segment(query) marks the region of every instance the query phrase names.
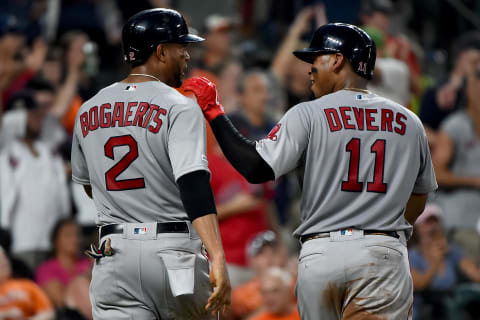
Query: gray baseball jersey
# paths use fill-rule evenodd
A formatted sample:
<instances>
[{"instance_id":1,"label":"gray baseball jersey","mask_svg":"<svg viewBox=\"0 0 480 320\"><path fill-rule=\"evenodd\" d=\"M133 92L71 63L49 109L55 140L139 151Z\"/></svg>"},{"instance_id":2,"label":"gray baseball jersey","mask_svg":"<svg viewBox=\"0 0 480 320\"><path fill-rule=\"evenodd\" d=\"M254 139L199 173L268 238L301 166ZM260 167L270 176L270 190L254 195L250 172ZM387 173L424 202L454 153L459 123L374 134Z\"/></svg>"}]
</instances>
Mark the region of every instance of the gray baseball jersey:
<instances>
[{"instance_id":1,"label":"gray baseball jersey","mask_svg":"<svg viewBox=\"0 0 480 320\"><path fill-rule=\"evenodd\" d=\"M74 132L72 151L72 177L75 182L92 185L93 198L98 211L97 224L102 225L115 223L123 225L123 234L108 234L115 254L97 259L93 271L90 292L94 319L210 319L204 307L212 290L208 275L208 263L202 248L202 242L191 224L183 206L176 181L185 174L199 170L208 170L206 155L206 128L201 110L192 99L184 97L174 89L160 82L151 81L136 84L116 83L102 90L90 100L84 103L78 112ZM157 222L187 221L189 233L157 233Z\"/></svg>"},{"instance_id":2,"label":"gray baseball jersey","mask_svg":"<svg viewBox=\"0 0 480 320\"><path fill-rule=\"evenodd\" d=\"M72 151L72 177L75 182L92 185L93 198L98 211L98 225L114 223L189 220L184 209L176 182L182 175L199 170L208 170L206 154L206 129L201 110L193 100L185 97L172 88L158 81L152 81L134 84L116 83L102 90L91 99L83 104L78 113L74 131Z\"/></svg>"},{"instance_id":3,"label":"gray baseball jersey","mask_svg":"<svg viewBox=\"0 0 480 320\"><path fill-rule=\"evenodd\" d=\"M259 155L272 167L276 178L296 168L304 166L303 186L301 208L302 222L293 235L298 236L312 233L327 232L349 228L381 230L404 230L408 231L412 228L404 218L405 207L411 193L427 193L434 190L437 186L426 136L421 122L415 114L398 104L374 94L367 94L349 90L341 90L312 101L300 104L290 109L266 138L258 142L256 147Z\"/></svg>"}]
</instances>

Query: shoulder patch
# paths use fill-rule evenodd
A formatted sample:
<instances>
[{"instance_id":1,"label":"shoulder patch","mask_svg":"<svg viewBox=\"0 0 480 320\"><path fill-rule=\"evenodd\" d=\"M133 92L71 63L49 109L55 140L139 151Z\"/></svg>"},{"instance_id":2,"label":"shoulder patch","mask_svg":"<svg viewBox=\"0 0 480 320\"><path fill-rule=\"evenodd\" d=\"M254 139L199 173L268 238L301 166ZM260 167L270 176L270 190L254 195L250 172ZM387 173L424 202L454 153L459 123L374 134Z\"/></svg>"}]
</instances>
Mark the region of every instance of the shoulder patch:
<instances>
[{"instance_id":1,"label":"shoulder patch","mask_svg":"<svg viewBox=\"0 0 480 320\"><path fill-rule=\"evenodd\" d=\"M281 124L279 123L275 125L270 132L266 137L267 138L273 141L277 141L278 137L277 138L277 134L281 127Z\"/></svg>"}]
</instances>

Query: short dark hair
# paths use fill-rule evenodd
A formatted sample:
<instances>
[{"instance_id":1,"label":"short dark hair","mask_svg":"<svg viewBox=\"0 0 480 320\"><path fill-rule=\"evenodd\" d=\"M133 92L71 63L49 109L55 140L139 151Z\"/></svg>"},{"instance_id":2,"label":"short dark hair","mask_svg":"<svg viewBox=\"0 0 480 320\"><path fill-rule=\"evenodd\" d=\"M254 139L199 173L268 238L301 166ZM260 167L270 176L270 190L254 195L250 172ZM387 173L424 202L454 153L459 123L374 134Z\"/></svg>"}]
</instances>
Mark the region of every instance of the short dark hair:
<instances>
[{"instance_id":1,"label":"short dark hair","mask_svg":"<svg viewBox=\"0 0 480 320\"><path fill-rule=\"evenodd\" d=\"M33 97L33 93L32 90L28 89L24 89L24 90L19 91L12 95L10 99L8 101L6 107L7 110L23 109L27 110L31 110L36 109L38 105Z\"/></svg>"},{"instance_id":2,"label":"short dark hair","mask_svg":"<svg viewBox=\"0 0 480 320\"><path fill-rule=\"evenodd\" d=\"M48 81L42 77L40 76L35 76L34 78L27 83L26 88L31 90L35 92L36 91L48 91L54 94L55 90L55 89L53 85Z\"/></svg>"},{"instance_id":3,"label":"short dark hair","mask_svg":"<svg viewBox=\"0 0 480 320\"><path fill-rule=\"evenodd\" d=\"M52 246L54 249L55 250L57 248L54 248L55 244L55 242L59 234L61 229L66 225L73 224L78 225L78 224L73 218L69 217L70 218L65 218L61 219L58 221L57 222L53 228L51 234L50 233L50 238Z\"/></svg>"}]
</instances>

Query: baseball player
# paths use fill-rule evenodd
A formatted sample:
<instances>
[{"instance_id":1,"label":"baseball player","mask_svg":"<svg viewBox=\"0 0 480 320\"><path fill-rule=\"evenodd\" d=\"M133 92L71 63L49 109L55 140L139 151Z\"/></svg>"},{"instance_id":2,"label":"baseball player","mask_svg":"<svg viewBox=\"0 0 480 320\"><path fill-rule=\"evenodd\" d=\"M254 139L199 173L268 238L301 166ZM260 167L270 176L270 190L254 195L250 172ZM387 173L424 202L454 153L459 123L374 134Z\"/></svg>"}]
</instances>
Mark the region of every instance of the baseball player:
<instances>
[{"instance_id":1,"label":"baseball player","mask_svg":"<svg viewBox=\"0 0 480 320\"><path fill-rule=\"evenodd\" d=\"M82 105L77 115L72 146L72 178L76 182L84 185L87 193L91 193L97 209L100 240L100 249L92 248L89 254L96 258L90 290L94 319L209 319L211 315L230 303L230 287L216 217L216 210L209 180L210 176L206 156L206 129L202 113L193 100L182 95L173 88L181 86L188 59L187 44L202 41L200 37L189 34L185 19L176 11L164 9L153 9L138 13L128 20L122 30L122 36L125 59L132 67L131 72L124 80L108 86ZM202 245L205 245L211 260L209 280L209 265Z\"/></svg>"},{"instance_id":2,"label":"baseball player","mask_svg":"<svg viewBox=\"0 0 480 320\"><path fill-rule=\"evenodd\" d=\"M309 48L295 51L295 57L312 64L310 75L311 88L318 99L296 105L288 111L266 138L255 143L243 138L230 123L218 102L214 85L204 78L189 79L184 82L184 89L194 93L228 160L253 184L277 178L296 168L303 168L301 223L293 234L302 242L296 290L301 318L305 320L354 319L410 319L413 296L413 287L407 255L406 240L410 236L413 222L423 209L428 193L437 187L426 137L422 124L414 114L400 105L366 90L367 83L372 77L376 56L375 43L362 29L347 24L327 24L316 30Z\"/></svg>"}]
</instances>

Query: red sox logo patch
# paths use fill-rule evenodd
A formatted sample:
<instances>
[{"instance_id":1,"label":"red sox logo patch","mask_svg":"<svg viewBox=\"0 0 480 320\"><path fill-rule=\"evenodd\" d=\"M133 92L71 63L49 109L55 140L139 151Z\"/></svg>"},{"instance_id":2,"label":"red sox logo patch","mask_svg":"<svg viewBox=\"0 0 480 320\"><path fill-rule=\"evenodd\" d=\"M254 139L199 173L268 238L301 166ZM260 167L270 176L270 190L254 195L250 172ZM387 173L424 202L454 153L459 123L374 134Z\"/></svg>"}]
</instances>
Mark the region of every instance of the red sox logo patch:
<instances>
[{"instance_id":1,"label":"red sox logo patch","mask_svg":"<svg viewBox=\"0 0 480 320\"><path fill-rule=\"evenodd\" d=\"M282 124L278 124L274 126L270 132L266 137L267 138L273 141L277 141L277 135L276 135L280 129L281 125Z\"/></svg>"}]
</instances>

